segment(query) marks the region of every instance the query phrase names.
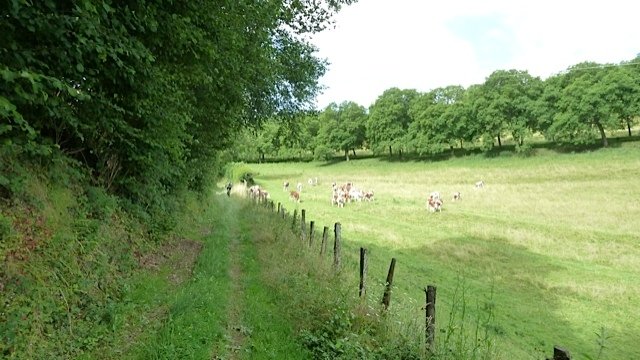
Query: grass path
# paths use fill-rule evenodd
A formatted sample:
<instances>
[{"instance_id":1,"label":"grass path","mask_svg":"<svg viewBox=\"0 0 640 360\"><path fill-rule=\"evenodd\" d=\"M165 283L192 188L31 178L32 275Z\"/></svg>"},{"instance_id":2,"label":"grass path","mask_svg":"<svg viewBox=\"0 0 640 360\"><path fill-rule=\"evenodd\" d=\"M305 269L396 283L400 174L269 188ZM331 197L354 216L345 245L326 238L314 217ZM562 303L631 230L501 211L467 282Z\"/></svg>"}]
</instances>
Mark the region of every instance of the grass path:
<instances>
[{"instance_id":1,"label":"grass path","mask_svg":"<svg viewBox=\"0 0 640 360\"><path fill-rule=\"evenodd\" d=\"M227 225L227 231L229 252L229 276L231 288L229 306L227 312L227 325L226 329L228 342L227 348L229 352L228 358L233 360L240 359L242 350L245 345L247 335L249 335L248 328L243 325L243 313L245 293L243 281L245 276L242 267L242 258L240 246L239 232L237 203L230 202L225 206L224 221Z\"/></svg>"}]
</instances>

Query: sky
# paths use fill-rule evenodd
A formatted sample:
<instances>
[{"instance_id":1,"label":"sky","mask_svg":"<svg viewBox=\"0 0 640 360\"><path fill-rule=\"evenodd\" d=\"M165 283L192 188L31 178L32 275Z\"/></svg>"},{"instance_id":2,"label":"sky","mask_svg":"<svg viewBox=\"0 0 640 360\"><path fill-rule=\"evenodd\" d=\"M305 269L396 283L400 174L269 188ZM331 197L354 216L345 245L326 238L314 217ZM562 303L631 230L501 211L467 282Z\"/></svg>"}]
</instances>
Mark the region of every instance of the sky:
<instances>
[{"instance_id":1,"label":"sky","mask_svg":"<svg viewBox=\"0 0 640 360\"><path fill-rule=\"evenodd\" d=\"M319 83L325 88L316 101L316 106L321 109L333 102L353 101L368 108L387 89L394 87L425 92L444 86L481 84L493 71L516 69L544 79L581 62L615 63L631 60L640 54L640 4L632 0L590 0L578 1L556 0L450 0L440 1L418 0L360 0L355 4L344 7L336 17L336 27L315 35L311 42L318 48L317 56L328 60L329 68Z\"/></svg>"}]
</instances>

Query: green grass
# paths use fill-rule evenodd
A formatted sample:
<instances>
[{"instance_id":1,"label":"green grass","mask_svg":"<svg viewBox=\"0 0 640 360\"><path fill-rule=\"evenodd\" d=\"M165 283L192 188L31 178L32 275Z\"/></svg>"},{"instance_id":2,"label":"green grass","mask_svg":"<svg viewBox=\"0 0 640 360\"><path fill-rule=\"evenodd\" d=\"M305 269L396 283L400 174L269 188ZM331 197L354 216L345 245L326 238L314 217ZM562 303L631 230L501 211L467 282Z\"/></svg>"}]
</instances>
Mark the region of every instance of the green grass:
<instances>
[{"instance_id":1,"label":"green grass","mask_svg":"<svg viewBox=\"0 0 640 360\"><path fill-rule=\"evenodd\" d=\"M640 328L635 315L640 291L640 238L637 234L637 220L640 216L640 181L640 150L637 143L627 142L615 148L579 153L544 152L529 158L473 155L444 161L389 161L384 158L355 159L349 162L252 164L258 183L269 190L274 201L283 203L288 210L307 209L307 220L315 220L319 228L341 221L350 268L354 272L358 246L370 248L370 302L378 302L382 294L382 286L391 257L398 258L392 308L401 321L410 322L422 316L423 288L428 284L438 285L438 324L446 324L460 281L465 282L469 316L479 316L493 287L492 305L495 317L491 326L498 355L504 358L538 358L549 355L556 344L566 347L578 358L598 356L598 333L603 326L609 336L601 358L616 359L640 357L637 339ZM375 203L349 203L343 210L330 205L331 184L334 180L340 183L351 181L358 187L375 191ZM425 207L426 196L436 189L446 198L443 213L429 214ZM304 183L301 204L291 202L281 188L284 180ZM452 191L461 191L463 200L455 203L449 198ZM318 176L320 183L318 187L308 187L306 179ZM487 183L486 189L475 190L472 185L481 178Z\"/></svg>"}]
</instances>

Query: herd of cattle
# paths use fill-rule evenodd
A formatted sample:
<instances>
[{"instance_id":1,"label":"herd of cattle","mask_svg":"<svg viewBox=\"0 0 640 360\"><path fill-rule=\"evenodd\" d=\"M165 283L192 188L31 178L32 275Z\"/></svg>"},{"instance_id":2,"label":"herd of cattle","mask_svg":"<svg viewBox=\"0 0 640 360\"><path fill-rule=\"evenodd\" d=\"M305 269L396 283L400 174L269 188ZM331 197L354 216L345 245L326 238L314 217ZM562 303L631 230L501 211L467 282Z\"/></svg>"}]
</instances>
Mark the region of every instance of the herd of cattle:
<instances>
[{"instance_id":1,"label":"herd of cattle","mask_svg":"<svg viewBox=\"0 0 640 360\"><path fill-rule=\"evenodd\" d=\"M355 201L374 201L374 192L363 190L357 187L351 182L340 184L332 182L331 206L343 207L348 203ZM442 211L444 201L438 190L429 194L426 203L427 209L431 212L438 212ZM299 181L294 190L290 190L290 183L286 180L283 184L283 191L289 192L290 199L296 202L300 202L303 188L303 184ZM265 200L270 197L268 192L263 189L257 184L248 188L247 192L251 198L259 200ZM309 186L318 186L318 177L310 178L307 182ZM452 193L452 201L458 201L462 199L461 193L457 191ZM484 188L485 184L482 180L475 183L475 188L478 189Z\"/></svg>"}]
</instances>

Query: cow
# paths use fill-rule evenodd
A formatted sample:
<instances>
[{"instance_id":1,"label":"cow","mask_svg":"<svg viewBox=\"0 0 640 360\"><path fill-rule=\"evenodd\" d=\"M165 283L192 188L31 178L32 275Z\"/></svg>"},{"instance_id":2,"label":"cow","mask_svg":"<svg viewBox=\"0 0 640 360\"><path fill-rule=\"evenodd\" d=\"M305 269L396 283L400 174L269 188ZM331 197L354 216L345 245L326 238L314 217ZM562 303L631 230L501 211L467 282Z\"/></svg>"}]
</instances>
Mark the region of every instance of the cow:
<instances>
[{"instance_id":1,"label":"cow","mask_svg":"<svg viewBox=\"0 0 640 360\"><path fill-rule=\"evenodd\" d=\"M298 182L296 187L298 192L301 193L302 191L303 186L301 182Z\"/></svg>"},{"instance_id":2,"label":"cow","mask_svg":"<svg viewBox=\"0 0 640 360\"><path fill-rule=\"evenodd\" d=\"M434 199L430 197L429 198L427 202L428 209L432 212L441 212L442 210L443 201L440 199Z\"/></svg>"},{"instance_id":3,"label":"cow","mask_svg":"<svg viewBox=\"0 0 640 360\"><path fill-rule=\"evenodd\" d=\"M460 200L461 200L461 193L457 191L453 193L452 198L453 201Z\"/></svg>"},{"instance_id":4,"label":"cow","mask_svg":"<svg viewBox=\"0 0 640 360\"><path fill-rule=\"evenodd\" d=\"M427 200L427 206L428 208L431 212L442 211L443 200L440 197L440 196L439 192L432 192Z\"/></svg>"},{"instance_id":5,"label":"cow","mask_svg":"<svg viewBox=\"0 0 640 360\"><path fill-rule=\"evenodd\" d=\"M300 193L296 191L291 191L290 193L290 197L293 201L300 202Z\"/></svg>"},{"instance_id":6,"label":"cow","mask_svg":"<svg viewBox=\"0 0 640 360\"><path fill-rule=\"evenodd\" d=\"M361 201L363 198L364 197L363 192L358 189L354 187L349 192L349 197L350 201L351 199L359 201Z\"/></svg>"},{"instance_id":7,"label":"cow","mask_svg":"<svg viewBox=\"0 0 640 360\"><path fill-rule=\"evenodd\" d=\"M485 181L481 180L475 183L475 188L477 189L484 188L485 183L483 182Z\"/></svg>"},{"instance_id":8,"label":"cow","mask_svg":"<svg viewBox=\"0 0 640 360\"><path fill-rule=\"evenodd\" d=\"M363 195L364 200L369 201L373 201L374 199L374 192L372 191L365 191Z\"/></svg>"},{"instance_id":9,"label":"cow","mask_svg":"<svg viewBox=\"0 0 640 360\"><path fill-rule=\"evenodd\" d=\"M336 205L339 207L344 207L346 200L345 193L341 191L334 191L332 195L331 202L332 205Z\"/></svg>"},{"instance_id":10,"label":"cow","mask_svg":"<svg viewBox=\"0 0 640 360\"><path fill-rule=\"evenodd\" d=\"M287 181L286 180L283 184L283 191L287 191L289 190L289 186L291 184Z\"/></svg>"}]
</instances>

